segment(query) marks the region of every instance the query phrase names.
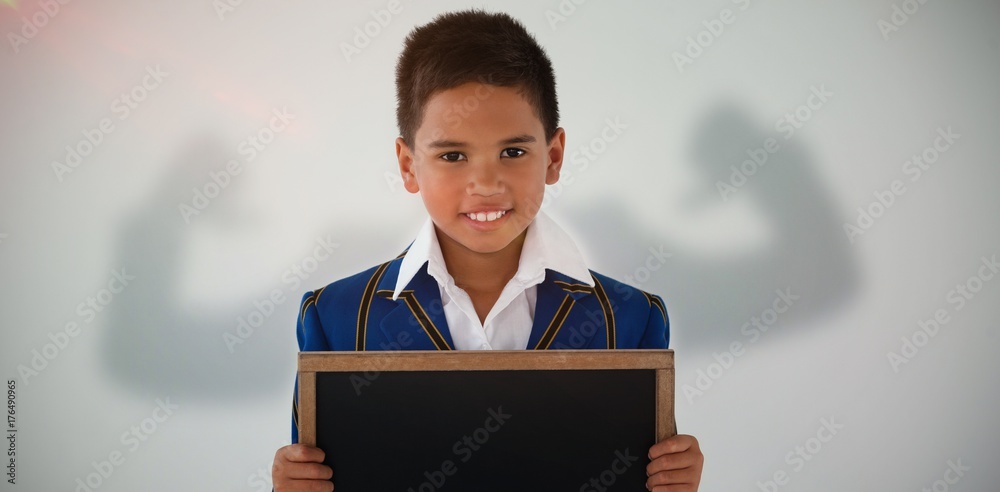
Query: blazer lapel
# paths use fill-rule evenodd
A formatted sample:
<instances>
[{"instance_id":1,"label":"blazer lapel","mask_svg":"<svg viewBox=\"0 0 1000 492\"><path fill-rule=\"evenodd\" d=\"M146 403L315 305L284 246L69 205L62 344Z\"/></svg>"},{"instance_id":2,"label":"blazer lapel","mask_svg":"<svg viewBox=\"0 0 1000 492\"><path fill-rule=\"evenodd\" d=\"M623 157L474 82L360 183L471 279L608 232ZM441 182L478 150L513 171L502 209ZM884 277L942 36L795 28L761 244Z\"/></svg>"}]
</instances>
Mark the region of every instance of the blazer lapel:
<instances>
[{"instance_id":1,"label":"blazer lapel","mask_svg":"<svg viewBox=\"0 0 1000 492\"><path fill-rule=\"evenodd\" d=\"M613 317L602 301L597 308L587 297L595 294L595 288L555 271L546 269L546 279L537 286L535 311L527 349L579 349L587 347L595 335L610 324L609 334L613 340ZM379 328L391 345L407 338L412 341L402 348L409 350L454 350L455 346L445 317L438 284L427 272L426 263L400 294L392 308L379 322ZM404 253L389 263L384 275L378 280L375 295L385 301L391 302L400 263ZM585 325L588 321L594 326L590 330ZM385 349L370 347L374 350Z\"/></svg>"},{"instance_id":2,"label":"blazer lapel","mask_svg":"<svg viewBox=\"0 0 1000 492\"><path fill-rule=\"evenodd\" d=\"M405 346L405 350L454 350L454 343L448 328L438 285L435 279L427 273L426 263L413 278L395 301L396 305L381 319L379 327L390 343L401 343L399 338L406 334L413 342ZM391 302L399 267L400 261L396 261L394 271L388 271L379 284L376 295Z\"/></svg>"},{"instance_id":3,"label":"blazer lapel","mask_svg":"<svg viewBox=\"0 0 1000 492\"><path fill-rule=\"evenodd\" d=\"M539 350L565 348L585 348L597 332L596 327L588 333L580 328L580 320L585 318L586 309L577 302L594 293L594 288L577 280L547 268L545 280L536 287L536 302L531 333L526 348Z\"/></svg>"}]
</instances>

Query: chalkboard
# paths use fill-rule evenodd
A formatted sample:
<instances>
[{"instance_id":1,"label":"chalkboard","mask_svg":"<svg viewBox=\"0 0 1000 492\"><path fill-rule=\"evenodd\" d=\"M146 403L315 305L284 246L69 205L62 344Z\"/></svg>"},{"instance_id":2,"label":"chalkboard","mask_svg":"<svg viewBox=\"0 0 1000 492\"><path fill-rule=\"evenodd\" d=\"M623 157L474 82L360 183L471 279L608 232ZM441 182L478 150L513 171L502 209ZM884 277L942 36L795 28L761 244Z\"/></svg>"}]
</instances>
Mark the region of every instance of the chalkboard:
<instances>
[{"instance_id":1,"label":"chalkboard","mask_svg":"<svg viewBox=\"0 0 1000 492\"><path fill-rule=\"evenodd\" d=\"M551 491L645 491L647 451L655 442L676 434L673 413L673 350L652 349L623 350L304 352L299 353L299 441L325 450L325 464L334 468L333 482L338 492L367 491L409 492L542 490Z\"/></svg>"}]
</instances>

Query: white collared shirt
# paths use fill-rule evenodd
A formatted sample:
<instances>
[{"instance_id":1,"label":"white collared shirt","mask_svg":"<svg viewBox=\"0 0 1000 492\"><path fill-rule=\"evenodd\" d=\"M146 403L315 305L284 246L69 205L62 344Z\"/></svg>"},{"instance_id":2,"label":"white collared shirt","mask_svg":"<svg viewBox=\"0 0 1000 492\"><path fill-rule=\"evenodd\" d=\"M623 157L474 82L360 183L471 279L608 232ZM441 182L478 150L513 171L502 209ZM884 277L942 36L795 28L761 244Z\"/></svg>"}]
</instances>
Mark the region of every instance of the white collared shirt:
<instances>
[{"instance_id":1,"label":"white collared shirt","mask_svg":"<svg viewBox=\"0 0 1000 492\"><path fill-rule=\"evenodd\" d=\"M468 294L456 285L445 264L432 220L428 218L402 260L393 296L394 301L424 264L428 263L428 272L438 283L445 316L456 350L526 350L533 322L537 285L544 281L546 268L556 271L592 286L593 280L580 252L568 234L540 209L536 216L528 226L519 261L518 270L505 286L496 302L482 323Z\"/></svg>"}]
</instances>

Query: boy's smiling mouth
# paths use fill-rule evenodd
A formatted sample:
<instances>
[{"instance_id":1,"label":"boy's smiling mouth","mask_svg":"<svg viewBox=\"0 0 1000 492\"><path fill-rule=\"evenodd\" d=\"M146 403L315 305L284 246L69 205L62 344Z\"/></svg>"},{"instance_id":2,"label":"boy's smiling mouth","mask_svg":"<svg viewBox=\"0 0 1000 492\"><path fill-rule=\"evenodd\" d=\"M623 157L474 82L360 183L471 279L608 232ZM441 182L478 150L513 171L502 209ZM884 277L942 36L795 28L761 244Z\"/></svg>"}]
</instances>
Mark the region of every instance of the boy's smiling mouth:
<instances>
[{"instance_id":1,"label":"boy's smiling mouth","mask_svg":"<svg viewBox=\"0 0 1000 492\"><path fill-rule=\"evenodd\" d=\"M477 223L493 222L500 219L505 216L512 209L496 209L494 210L484 210L476 212L471 212L462 214L470 220Z\"/></svg>"}]
</instances>

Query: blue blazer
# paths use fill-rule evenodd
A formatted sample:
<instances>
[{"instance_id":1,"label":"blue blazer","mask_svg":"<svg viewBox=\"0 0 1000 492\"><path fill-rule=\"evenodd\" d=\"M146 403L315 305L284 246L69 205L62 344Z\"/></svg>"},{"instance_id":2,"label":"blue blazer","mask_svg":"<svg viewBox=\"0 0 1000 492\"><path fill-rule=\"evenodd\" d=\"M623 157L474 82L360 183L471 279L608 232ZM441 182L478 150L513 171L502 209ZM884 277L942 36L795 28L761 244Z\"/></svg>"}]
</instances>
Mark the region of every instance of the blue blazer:
<instances>
[{"instance_id":1,"label":"blue blazer","mask_svg":"<svg viewBox=\"0 0 1000 492\"><path fill-rule=\"evenodd\" d=\"M437 281L427 273L427 263L422 267L394 302L392 298L404 252L394 259L306 294L302 298L297 324L298 346L303 351L453 350L455 346L446 321ZM591 271L594 287L547 268L544 281L537 286L535 311L527 348L538 350L569 349L666 349L669 342L669 323L664 303L660 297ZM292 443L298 443L297 414L297 376L293 398Z\"/></svg>"}]
</instances>

